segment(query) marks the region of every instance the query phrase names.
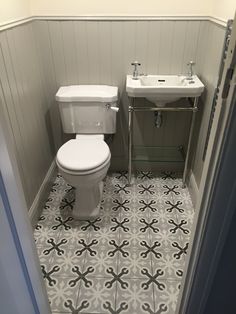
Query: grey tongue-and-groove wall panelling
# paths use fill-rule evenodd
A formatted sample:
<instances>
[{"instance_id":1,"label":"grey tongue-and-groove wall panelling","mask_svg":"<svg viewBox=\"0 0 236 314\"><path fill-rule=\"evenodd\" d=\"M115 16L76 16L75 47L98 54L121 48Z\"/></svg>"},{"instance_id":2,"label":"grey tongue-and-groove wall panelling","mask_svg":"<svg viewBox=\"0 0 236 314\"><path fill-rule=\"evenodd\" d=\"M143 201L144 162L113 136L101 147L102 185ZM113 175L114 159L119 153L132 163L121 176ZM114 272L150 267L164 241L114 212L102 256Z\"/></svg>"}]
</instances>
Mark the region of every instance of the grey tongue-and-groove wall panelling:
<instances>
[{"instance_id":1,"label":"grey tongue-and-groove wall panelling","mask_svg":"<svg viewBox=\"0 0 236 314\"><path fill-rule=\"evenodd\" d=\"M54 97L59 86L71 84L109 84L119 86L120 100L120 110L117 121L117 131L111 144L112 156L112 169L125 170L127 166L127 115L128 99L125 92L125 76L132 73L131 61L138 60L142 65L139 72L151 74L187 74L187 68L186 63L190 60L196 61L195 71L206 85L206 90L203 96L195 134L192 169L198 185L200 181L202 168L202 155L215 85L217 81L217 76L224 37L225 28L209 21L178 20L174 21L126 21L78 21L37 20L0 32L0 76L5 117L11 127L11 135L14 141L16 154L27 204L30 208L48 170L57 150L66 138L62 131L58 109ZM154 125L154 113L136 113L134 117L134 144L149 146L175 146L187 144L189 123L189 113L167 113L163 115L163 126L157 130ZM138 105L146 100L138 100Z\"/></svg>"}]
</instances>

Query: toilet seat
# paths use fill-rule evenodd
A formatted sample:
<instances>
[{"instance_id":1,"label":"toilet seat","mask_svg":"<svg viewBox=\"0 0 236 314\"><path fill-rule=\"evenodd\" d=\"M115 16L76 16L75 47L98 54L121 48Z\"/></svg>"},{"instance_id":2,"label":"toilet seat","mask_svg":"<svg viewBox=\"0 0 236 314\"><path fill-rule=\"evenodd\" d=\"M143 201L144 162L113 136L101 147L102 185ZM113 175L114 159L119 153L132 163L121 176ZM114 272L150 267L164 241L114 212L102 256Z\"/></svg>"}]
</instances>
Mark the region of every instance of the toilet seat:
<instances>
[{"instance_id":1,"label":"toilet seat","mask_svg":"<svg viewBox=\"0 0 236 314\"><path fill-rule=\"evenodd\" d=\"M74 171L65 168L59 164L58 160L56 161L59 168L61 170L70 175L77 176L86 176L91 175L98 172L107 166L110 162L111 156L109 156L109 157L106 161L106 162L102 164L98 167L91 170L83 171L78 171L72 170Z\"/></svg>"},{"instance_id":2,"label":"toilet seat","mask_svg":"<svg viewBox=\"0 0 236 314\"><path fill-rule=\"evenodd\" d=\"M108 145L102 140L94 138L94 139L85 140L74 139L70 140L60 147L57 154L57 161L60 166L69 173L74 173L72 174L78 173L81 175L90 173L94 172L103 167L110 161L110 151Z\"/></svg>"}]
</instances>

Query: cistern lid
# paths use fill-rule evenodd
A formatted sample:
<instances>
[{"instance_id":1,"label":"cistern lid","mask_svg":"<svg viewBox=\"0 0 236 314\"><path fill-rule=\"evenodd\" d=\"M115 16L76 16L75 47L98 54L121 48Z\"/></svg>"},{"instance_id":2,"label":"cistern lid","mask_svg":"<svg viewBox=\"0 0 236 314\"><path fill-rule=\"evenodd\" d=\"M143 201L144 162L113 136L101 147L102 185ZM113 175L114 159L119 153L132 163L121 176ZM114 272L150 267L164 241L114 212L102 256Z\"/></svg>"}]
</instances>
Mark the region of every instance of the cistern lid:
<instances>
[{"instance_id":1,"label":"cistern lid","mask_svg":"<svg viewBox=\"0 0 236 314\"><path fill-rule=\"evenodd\" d=\"M74 85L70 86L64 86L60 87L55 97L57 101L62 102L109 102L113 102L117 101L118 97L118 87L105 85Z\"/></svg>"},{"instance_id":2,"label":"cistern lid","mask_svg":"<svg viewBox=\"0 0 236 314\"><path fill-rule=\"evenodd\" d=\"M100 140L81 140L71 139L59 148L57 155L57 160L62 167L69 170L76 171L82 171L91 170L100 166L108 159L110 155L110 151L108 145L104 141Z\"/></svg>"}]
</instances>

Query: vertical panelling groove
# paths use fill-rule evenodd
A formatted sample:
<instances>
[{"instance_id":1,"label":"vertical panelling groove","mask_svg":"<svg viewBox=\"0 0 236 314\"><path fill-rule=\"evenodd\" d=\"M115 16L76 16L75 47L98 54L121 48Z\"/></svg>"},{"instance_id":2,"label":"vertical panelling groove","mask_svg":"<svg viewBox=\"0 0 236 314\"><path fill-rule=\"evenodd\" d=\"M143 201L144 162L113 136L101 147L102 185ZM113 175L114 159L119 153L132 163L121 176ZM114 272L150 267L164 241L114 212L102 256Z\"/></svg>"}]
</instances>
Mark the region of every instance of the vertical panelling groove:
<instances>
[{"instance_id":1,"label":"vertical panelling groove","mask_svg":"<svg viewBox=\"0 0 236 314\"><path fill-rule=\"evenodd\" d=\"M59 31L61 39L62 52L64 65L65 69L66 77L66 83L69 84L69 76L67 66L66 67L65 51L64 46L65 48L64 38L62 28L62 23L64 23L60 21L59 24Z\"/></svg>"},{"instance_id":2,"label":"vertical panelling groove","mask_svg":"<svg viewBox=\"0 0 236 314\"><path fill-rule=\"evenodd\" d=\"M76 46L75 42L76 44L75 31L74 26L74 22L72 22L72 30L73 34L72 38L73 36L73 41L74 47L73 47L75 51L75 52L76 53ZM76 74L77 84L79 84L79 72L80 71L76 70ZM78 68L78 62L77 58L75 58L76 68L77 70ZM77 55L75 54L75 56Z\"/></svg>"},{"instance_id":3,"label":"vertical panelling groove","mask_svg":"<svg viewBox=\"0 0 236 314\"><path fill-rule=\"evenodd\" d=\"M51 36L50 32L49 23L50 22L46 21L47 25L47 28L49 36L50 48L50 52L53 63L53 68L54 72L53 70L53 75L55 79L55 82L57 82L55 68L55 64L53 56L52 43Z\"/></svg>"},{"instance_id":4,"label":"vertical panelling groove","mask_svg":"<svg viewBox=\"0 0 236 314\"><path fill-rule=\"evenodd\" d=\"M103 79L102 76L104 73L104 68L102 68L101 63L101 39L100 35L101 31L100 26L101 28L101 22L98 22L98 47L97 51L98 57L98 72L99 72L98 76L99 78L98 83L101 84L102 84Z\"/></svg>"},{"instance_id":5,"label":"vertical panelling groove","mask_svg":"<svg viewBox=\"0 0 236 314\"><path fill-rule=\"evenodd\" d=\"M183 43L184 47L183 51L182 62L181 72L184 76L186 73L185 68L186 70L186 65L184 65L184 52L186 48L186 43L187 31L188 25L186 21L186 26L184 36L184 45Z\"/></svg>"}]
</instances>

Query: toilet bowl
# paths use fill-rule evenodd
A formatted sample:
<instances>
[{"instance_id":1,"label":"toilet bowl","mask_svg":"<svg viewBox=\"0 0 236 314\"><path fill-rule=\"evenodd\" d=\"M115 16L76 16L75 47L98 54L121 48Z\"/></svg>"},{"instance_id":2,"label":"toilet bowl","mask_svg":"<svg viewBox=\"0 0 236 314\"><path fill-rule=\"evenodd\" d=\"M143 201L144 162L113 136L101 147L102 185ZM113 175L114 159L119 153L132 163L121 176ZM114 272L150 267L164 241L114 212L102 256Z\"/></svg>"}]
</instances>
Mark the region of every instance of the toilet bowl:
<instances>
[{"instance_id":1,"label":"toilet bowl","mask_svg":"<svg viewBox=\"0 0 236 314\"><path fill-rule=\"evenodd\" d=\"M110 165L111 154L108 145L105 143L103 135L77 135L76 138L65 143L58 151L56 161L59 171L66 181L76 189L75 204L73 209L72 216L77 219L83 220L96 218L99 215L100 205L103 189L103 180L106 175Z\"/></svg>"},{"instance_id":2,"label":"toilet bowl","mask_svg":"<svg viewBox=\"0 0 236 314\"><path fill-rule=\"evenodd\" d=\"M59 106L61 120L64 133L72 134L76 135L74 139L70 140L60 147L57 154L56 161L59 171L67 182L76 188L75 204L72 212L72 216L77 219L93 219L99 215L100 203L102 198L103 186L103 180L106 175L110 165L111 154L108 146L104 140L104 134L115 134L116 130L116 116L119 109L117 105L118 97L118 87L105 85L73 85L60 87L55 97Z\"/></svg>"}]
</instances>

